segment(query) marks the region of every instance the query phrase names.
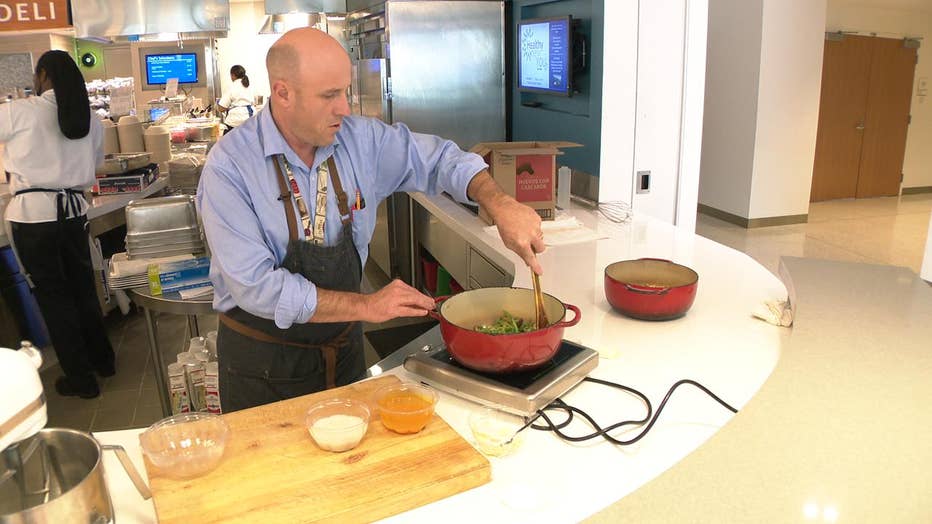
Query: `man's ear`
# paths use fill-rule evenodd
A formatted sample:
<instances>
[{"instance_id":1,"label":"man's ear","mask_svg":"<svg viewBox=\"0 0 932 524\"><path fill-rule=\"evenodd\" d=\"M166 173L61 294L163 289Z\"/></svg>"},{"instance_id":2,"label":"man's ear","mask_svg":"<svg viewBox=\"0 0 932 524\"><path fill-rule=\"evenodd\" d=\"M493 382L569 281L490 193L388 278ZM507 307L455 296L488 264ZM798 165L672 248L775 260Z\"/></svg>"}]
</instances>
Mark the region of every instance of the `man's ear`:
<instances>
[{"instance_id":1,"label":"man's ear","mask_svg":"<svg viewBox=\"0 0 932 524\"><path fill-rule=\"evenodd\" d=\"M294 104L295 93L285 81L281 80L276 80L271 87L271 92L280 106L286 108Z\"/></svg>"}]
</instances>

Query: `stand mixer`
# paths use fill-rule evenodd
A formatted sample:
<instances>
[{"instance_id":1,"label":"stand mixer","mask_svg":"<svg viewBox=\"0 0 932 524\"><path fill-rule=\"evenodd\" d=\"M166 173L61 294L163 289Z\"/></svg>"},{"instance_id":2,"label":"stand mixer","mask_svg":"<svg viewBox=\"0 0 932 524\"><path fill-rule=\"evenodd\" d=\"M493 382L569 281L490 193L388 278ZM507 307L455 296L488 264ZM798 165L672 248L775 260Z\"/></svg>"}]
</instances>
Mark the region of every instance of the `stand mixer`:
<instances>
[{"instance_id":1,"label":"stand mixer","mask_svg":"<svg viewBox=\"0 0 932 524\"><path fill-rule=\"evenodd\" d=\"M152 496L122 446L101 445L88 433L62 428L44 428L47 422L46 399L38 371L42 362L41 354L30 342L23 341L19 351L0 347L0 453L3 461L0 465L0 524L17 524L55 522L107 523L115 521L112 504L103 473L102 450L113 450L144 499Z\"/></svg>"},{"instance_id":2,"label":"stand mixer","mask_svg":"<svg viewBox=\"0 0 932 524\"><path fill-rule=\"evenodd\" d=\"M28 341L23 341L19 351L0 348L0 399L4 399L0 405L0 450L5 450L12 445L37 433L47 423L46 400L38 371L42 363L41 353Z\"/></svg>"}]
</instances>

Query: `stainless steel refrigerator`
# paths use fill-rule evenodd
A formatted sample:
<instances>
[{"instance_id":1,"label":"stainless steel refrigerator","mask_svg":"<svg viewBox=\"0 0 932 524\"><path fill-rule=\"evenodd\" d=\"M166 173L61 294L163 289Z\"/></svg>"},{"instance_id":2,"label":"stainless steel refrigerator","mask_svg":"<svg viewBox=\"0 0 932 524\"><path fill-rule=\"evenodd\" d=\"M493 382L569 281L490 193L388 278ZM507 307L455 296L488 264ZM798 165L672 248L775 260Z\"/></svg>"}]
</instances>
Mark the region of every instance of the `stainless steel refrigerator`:
<instances>
[{"instance_id":1,"label":"stainless steel refrigerator","mask_svg":"<svg viewBox=\"0 0 932 524\"><path fill-rule=\"evenodd\" d=\"M501 141L505 139L505 116L504 5L501 1L392 0L378 3L348 0L347 8L352 10L346 18L348 47L353 61L353 81L351 97L354 113L379 118L388 123L402 122L415 132L435 134L452 140L465 150L482 141ZM389 276L413 282L419 255L412 250L410 198L403 194L396 194L379 207L375 234L370 247L370 257Z\"/></svg>"}]
</instances>

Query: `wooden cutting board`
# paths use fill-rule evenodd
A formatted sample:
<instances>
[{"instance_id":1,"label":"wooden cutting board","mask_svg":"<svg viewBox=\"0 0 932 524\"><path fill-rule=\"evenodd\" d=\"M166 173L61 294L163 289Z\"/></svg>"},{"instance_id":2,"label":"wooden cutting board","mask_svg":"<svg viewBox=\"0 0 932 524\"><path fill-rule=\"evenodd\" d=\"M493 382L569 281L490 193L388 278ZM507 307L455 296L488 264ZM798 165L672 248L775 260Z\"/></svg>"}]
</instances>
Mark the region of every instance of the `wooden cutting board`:
<instances>
[{"instance_id":1,"label":"wooden cutting board","mask_svg":"<svg viewBox=\"0 0 932 524\"><path fill-rule=\"evenodd\" d=\"M204 476L186 480L171 479L145 460L157 516L160 523L221 522L349 522L372 521L412 509L489 482L491 477L490 463L436 414L424 430L415 435L398 435L384 428L376 415L371 418L365 438L355 449L340 454L319 450L309 435L303 420L308 408L318 401L339 396L348 396L372 402L371 395L378 387L399 381L393 375L378 378L323 392L224 415L231 430L223 460L216 469Z\"/></svg>"}]
</instances>

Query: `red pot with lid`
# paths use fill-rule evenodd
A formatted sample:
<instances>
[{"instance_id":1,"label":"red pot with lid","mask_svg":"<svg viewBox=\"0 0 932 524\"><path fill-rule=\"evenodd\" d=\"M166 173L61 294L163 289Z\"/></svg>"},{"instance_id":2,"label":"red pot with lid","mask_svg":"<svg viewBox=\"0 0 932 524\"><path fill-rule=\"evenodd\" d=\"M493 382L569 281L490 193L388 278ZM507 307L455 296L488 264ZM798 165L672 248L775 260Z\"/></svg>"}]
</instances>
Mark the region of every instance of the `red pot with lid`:
<instances>
[{"instance_id":1,"label":"red pot with lid","mask_svg":"<svg viewBox=\"0 0 932 524\"><path fill-rule=\"evenodd\" d=\"M559 349L562 341L564 328L576 325L580 319L580 311L576 306L565 304L551 295L544 293L544 307L550 324L535 330L523 333L494 335L477 331L476 326L492 324L506 311L513 316L533 321L535 314L534 293L532 289L495 287L464 291L454 296L437 298L438 308L429 314L440 322L442 336L449 352L454 359L467 368L486 373L507 373L531 370L547 363ZM575 315L571 320L566 320L567 309Z\"/></svg>"},{"instance_id":2,"label":"red pot with lid","mask_svg":"<svg viewBox=\"0 0 932 524\"><path fill-rule=\"evenodd\" d=\"M690 268L664 259L643 258L635 260L629 260L612 263L604 269L604 287L606 298L613 308L625 315L633 318L647 320L668 320L682 317L693 304L696 294L698 282L698 274Z\"/></svg>"}]
</instances>

